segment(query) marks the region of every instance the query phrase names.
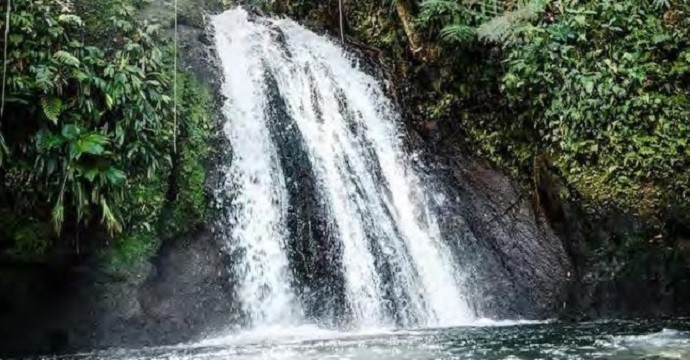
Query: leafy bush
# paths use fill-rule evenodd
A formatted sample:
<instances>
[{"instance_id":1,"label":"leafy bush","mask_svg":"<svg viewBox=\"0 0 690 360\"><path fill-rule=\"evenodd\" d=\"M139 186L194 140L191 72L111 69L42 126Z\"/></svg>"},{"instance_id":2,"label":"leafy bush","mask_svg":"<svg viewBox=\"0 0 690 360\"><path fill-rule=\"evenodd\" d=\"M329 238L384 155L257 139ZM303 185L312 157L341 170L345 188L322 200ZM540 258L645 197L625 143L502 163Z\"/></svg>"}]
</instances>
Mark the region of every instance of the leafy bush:
<instances>
[{"instance_id":1,"label":"leafy bush","mask_svg":"<svg viewBox=\"0 0 690 360\"><path fill-rule=\"evenodd\" d=\"M205 220L209 218L209 202L205 188L207 175L206 170L207 164L205 163L212 151L210 146L213 117L209 113L209 109L212 105L211 95L197 82L189 76L180 76L178 80L178 97L180 102L185 101L185 107L180 110L180 117L186 120L181 125L179 143L180 152L175 162L176 166L175 176L174 201L170 202L165 210L162 220L165 224L162 230L167 237L188 232Z\"/></svg>"},{"instance_id":2,"label":"leafy bush","mask_svg":"<svg viewBox=\"0 0 690 360\"><path fill-rule=\"evenodd\" d=\"M3 236L8 237L15 243L9 255L19 258L36 258L45 255L50 246L50 235L52 231L51 227L47 224L31 216L20 217L13 212L6 209L0 208L0 236L1 241Z\"/></svg>"},{"instance_id":3,"label":"leafy bush","mask_svg":"<svg viewBox=\"0 0 690 360\"><path fill-rule=\"evenodd\" d=\"M83 22L62 2L47 0L17 2L11 17L12 31L9 42L7 90L2 132L6 146L4 168L19 178L31 179L33 186L5 190L17 197L18 202L29 200L51 202L53 223L59 230L67 216L74 216L77 222L87 222L98 216L112 233L122 230L122 217L117 206L124 201L127 181L135 181L141 177L149 178L169 165L168 149L172 132L170 117L169 79L164 74L163 54L155 42L157 27L152 25L136 28L130 20L134 9L125 6L111 19L113 27L119 31L116 47L103 50L79 42Z\"/></svg>"},{"instance_id":4,"label":"leafy bush","mask_svg":"<svg viewBox=\"0 0 690 360\"><path fill-rule=\"evenodd\" d=\"M545 17L532 30L523 32L517 42L508 45L503 90L508 102L521 111L513 126L534 130L534 140L550 156L569 182L599 205L630 208L645 212L658 210L666 201L689 201L690 129L690 5L682 4L666 7L650 1L562 1L556 22Z\"/></svg>"},{"instance_id":5,"label":"leafy bush","mask_svg":"<svg viewBox=\"0 0 690 360\"><path fill-rule=\"evenodd\" d=\"M124 264L136 254L144 256L157 247L161 216L167 207L179 208L180 221L197 222L203 217L208 202L204 192L205 170L202 165L208 155L211 129L210 101L206 91L181 73L178 129L174 129L172 96L173 60L167 42L160 34L159 25L134 21L136 10L128 0L107 1L97 0L78 0L76 8L87 16L88 23L78 16L70 0L14 0L10 20L11 28L8 45L7 93L0 130L0 211L12 215L14 226L0 228L0 240L13 239L20 248L20 234L35 234L33 248L44 252L54 242L49 234L39 233L34 223L51 223L58 238L66 227L72 236L83 228L92 233L105 229L114 243L111 264ZM33 219L25 227L19 219ZM180 152L173 154L175 138ZM171 178L179 185L170 190ZM172 166L179 157L181 166ZM96 33L85 36L90 29Z\"/></svg>"},{"instance_id":6,"label":"leafy bush","mask_svg":"<svg viewBox=\"0 0 690 360\"><path fill-rule=\"evenodd\" d=\"M690 202L690 149L688 145L690 134L690 4L678 1L593 1L573 0L551 1L488 1L425 0L418 18L419 27L431 38L440 37L453 66L464 64L469 52L484 49L494 54L475 73L497 76L500 86L487 95L498 109L458 118L474 147L494 161L525 173L530 172L535 159L544 156L550 157L571 186L585 197L587 207L595 213L615 208L656 215L668 204ZM446 117L452 115L452 104L465 101L484 87L491 89L493 82L488 79L475 83L461 82L465 87L448 92L433 109Z\"/></svg>"},{"instance_id":7,"label":"leafy bush","mask_svg":"<svg viewBox=\"0 0 690 360\"><path fill-rule=\"evenodd\" d=\"M163 240L177 240L193 230L209 218L209 201L205 188L207 174L205 162L212 150L210 146L213 116L208 112L212 105L210 95L196 80L181 73L178 79L178 101L185 104L180 110L180 131L178 139L178 153L174 158L170 177L156 176L143 182L128 184L126 191L129 195L129 201L123 204L122 211L126 216L125 221L129 226L112 240L112 245L100 252L103 268L109 274L115 277L127 279L129 274L128 268L153 255Z\"/></svg>"},{"instance_id":8,"label":"leafy bush","mask_svg":"<svg viewBox=\"0 0 690 360\"><path fill-rule=\"evenodd\" d=\"M529 25L529 21L535 19L549 0L494 0L472 1L450 0L424 0L421 4L421 11L417 20L418 27L426 31L432 37L438 35L445 43L467 43L480 38L484 40L506 42L513 38L514 34Z\"/></svg>"},{"instance_id":9,"label":"leafy bush","mask_svg":"<svg viewBox=\"0 0 690 360\"><path fill-rule=\"evenodd\" d=\"M141 264L141 259L147 259L154 255L158 245L159 239L154 231L136 231L122 235L115 240L113 245L102 252L101 257L101 264L104 271L111 276L123 280L127 280L134 276L142 276L137 271L136 265Z\"/></svg>"}]
</instances>

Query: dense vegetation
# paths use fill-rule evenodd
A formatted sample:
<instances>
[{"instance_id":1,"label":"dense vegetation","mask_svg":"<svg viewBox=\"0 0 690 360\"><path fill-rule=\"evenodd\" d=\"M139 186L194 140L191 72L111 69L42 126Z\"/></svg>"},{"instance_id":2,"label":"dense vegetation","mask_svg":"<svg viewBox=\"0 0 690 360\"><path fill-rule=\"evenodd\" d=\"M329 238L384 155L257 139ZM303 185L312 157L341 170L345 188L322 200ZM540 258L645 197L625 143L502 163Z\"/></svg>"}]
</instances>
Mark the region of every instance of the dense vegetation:
<instances>
[{"instance_id":1,"label":"dense vegetation","mask_svg":"<svg viewBox=\"0 0 690 360\"><path fill-rule=\"evenodd\" d=\"M537 156L547 156L594 211L613 207L647 215L657 215L668 204L687 203L690 199L690 148L687 143L690 135L690 5L682 1L516 1L494 1L474 2L472 6L460 1L428 0L423 3L418 25L432 38L438 36L445 51L463 51L463 47L491 46L500 62L482 70L496 75L488 81L498 81L492 96L499 97L500 107L506 111L486 119L468 118L464 124L478 149L496 162L529 170ZM455 101L464 101L462 92L452 93Z\"/></svg>"},{"instance_id":2,"label":"dense vegetation","mask_svg":"<svg viewBox=\"0 0 690 360\"><path fill-rule=\"evenodd\" d=\"M406 99L418 122L439 122L446 142L460 144L529 183L534 179L540 164L552 165L568 184L567 196L577 200L590 214L604 216L611 212L624 212L662 223L670 213L682 214L690 202L690 146L690 4L685 1L501 0L466 1L460 0L383 0L357 2L345 1L346 32L353 41L364 41L393 59L392 70L417 84L416 92ZM292 15L332 24L338 32L337 4L317 4L302 0L277 2Z\"/></svg>"},{"instance_id":3,"label":"dense vegetation","mask_svg":"<svg viewBox=\"0 0 690 360\"><path fill-rule=\"evenodd\" d=\"M514 177L532 197L535 209L560 225L554 226L579 260L596 263L604 277L636 281L665 279L674 284L667 288L686 286L690 264L690 3L682 0L478 0L343 0L344 33L349 44L385 63L407 117L420 133L430 138L437 149L459 148L467 155L487 161ZM340 33L340 1L276 0L276 10ZM545 188L556 196L542 196ZM544 205L555 199L557 204Z\"/></svg>"},{"instance_id":4,"label":"dense vegetation","mask_svg":"<svg viewBox=\"0 0 690 360\"><path fill-rule=\"evenodd\" d=\"M154 251L161 236L172 236L191 229L207 216L207 202L204 192L205 172L203 164L209 153L210 130L209 95L189 77L179 73L177 102L173 97L174 66L171 46L162 33L159 25L135 19L135 5L128 1L92 1L14 0L9 15L6 69L4 75L3 112L0 129L0 240L5 254L18 257L35 257L61 249L70 252L86 249L97 251L107 243L112 244L104 254L106 262L113 270ZM162 220L176 226L158 226ZM7 26L3 17L0 28ZM177 106L177 122L174 115Z\"/></svg>"},{"instance_id":5,"label":"dense vegetation","mask_svg":"<svg viewBox=\"0 0 690 360\"><path fill-rule=\"evenodd\" d=\"M403 101L421 127L438 123L445 143L465 147L532 186L542 165L552 167L566 183L565 197L576 201L594 217L605 218L612 213L627 213L648 221L650 230L633 238L641 244L657 234L684 234L690 231L690 146L690 3L680 0L608 1L583 0L344 0L345 33L352 44L383 53L398 77L415 83ZM154 251L160 238L190 230L207 216L203 163L209 152L209 95L190 77L179 75L179 122L173 121L173 69L171 47L158 25L135 19L136 6L146 6L145 1L61 0L14 0L7 43L7 70L4 74L3 114L0 123L0 242L4 252L19 256L35 256L58 248L72 251L93 245L113 244L105 259L113 267ZM329 24L339 30L339 1L282 0L252 2L303 19ZM162 220L175 227L160 227Z\"/></svg>"}]
</instances>

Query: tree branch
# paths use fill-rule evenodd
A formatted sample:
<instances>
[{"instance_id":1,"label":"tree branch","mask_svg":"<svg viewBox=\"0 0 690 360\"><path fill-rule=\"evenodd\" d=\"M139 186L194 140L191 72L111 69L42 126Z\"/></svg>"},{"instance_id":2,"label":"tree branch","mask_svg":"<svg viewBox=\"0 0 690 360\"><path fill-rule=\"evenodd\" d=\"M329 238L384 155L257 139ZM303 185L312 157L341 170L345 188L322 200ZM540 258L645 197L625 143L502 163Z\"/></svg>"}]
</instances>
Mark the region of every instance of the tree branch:
<instances>
[{"instance_id":1,"label":"tree branch","mask_svg":"<svg viewBox=\"0 0 690 360\"><path fill-rule=\"evenodd\" d=\"M395 6L397 14L403 26L403 28L407 36L412 52L416 53L420 52L423 48L422 42L419 35L413 30L412 22L414 18L412 14L408 0L397 0Z\"/></svg>"}]
</instances>

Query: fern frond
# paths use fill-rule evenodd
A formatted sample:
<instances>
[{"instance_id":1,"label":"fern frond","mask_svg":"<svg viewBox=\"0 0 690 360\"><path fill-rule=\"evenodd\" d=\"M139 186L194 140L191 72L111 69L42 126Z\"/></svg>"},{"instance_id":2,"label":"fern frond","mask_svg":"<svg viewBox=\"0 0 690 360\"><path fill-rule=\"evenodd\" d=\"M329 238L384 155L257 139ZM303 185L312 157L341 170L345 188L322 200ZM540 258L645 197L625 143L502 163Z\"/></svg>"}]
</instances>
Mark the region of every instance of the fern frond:
<instances>
[{"instance_id":1,"label":"fern frond","mask_svg":"<svg viewBox=\"0 0 690 360\"><path fill-rule=\"evenodd\" d=\"M510 10L514 1L506 0L470 0L465 2L465 6L467 6L469 12L479 21L487 21L495 17L501 16L506 11Z\"/></svg>"},{"instance_id":2,"label":"fern frond","mask_svg":"<svg viewBox=\"0 0 690 360\"><path fill-rule=\"evenodd\" d=\"M483 24L478 27L477 30L478 37L482 40L487 42L500 43L506 43L513 35L512 31L513 29L513 19L509 14L494 18L490 21Z\"/></svg>"},{"instance_id":3,"label":"fern frond","mask_svg":"<svg viewBox=\"0 0 690 360\"><path fill-rule=\"evenodd\" d=\"M428 22L439 16L453 16L462 12L464 8L458 0L425 0L421 5L422 10L418 16L418 20L423 23Z\"/></svg>"},{"instance_id":4,"label":"fern frond","mask_svg":"<svg viewBox=\"0 0 690 360\"><path fill-rule=\"evenodd\" d=\"M536 19L538 15L550 0L529 0L517 4L515 9L504 13L500 16L494 18L478 27L477 32L479 38L484 41L502 44L508 44L514 41L518 34L531 27L530 22Z\"/></svg>"},{"instance_id":5,"label":"fern frond","mask_svg":"<svg viewBox=\"0 0 690 360\"><path fill-rule=\"evenodd\" d=\"M460 24L454 24L445 27L441 30L440 35L441 39L446 42L453 43L463 43L471 41L475 38L477 34L474 28L466 25Z\"/></svg>"},{"instance_id":6,"label":"fern frond","mask_svg":"<svg viewBox=\"0 0 690 360\"><path fill-rule=\"evenodd\" d=\"M52 97L49 98L43 97L40 101L43 111L47 119L48 119L55 124L57 124L59 116L60 116L62 111L63 105L62 101L58 98Z\"/></svg>"},{"instance_id":7,"label":"fern frond","mask_svg":"<svg viewBox=\"0 0 690 360\"><path fill-rule=\"evenodd\" d=\"M421 5L422 11L434 15L456 12L462 10L462 4L457 0L425 0Z\"/></svg>"},{"instance_id":8,"label":"fern frond","mask_svg":"<svg viewBox=\"0 0 690 360\"><path fill-rule=\"evenodd\" d=\"M466 42L478 37L484 41L504 44L513 41L519 33L531 27L530 24L551 0L424 0L421 6L422 10L418 19L419 23L423 25L436 23L441 25L440 35L442 40L448 42Z\"/></svg>"},{"instance_id":9,"label":"fern frond","mask_svg":"<svg viewBox=\"0 0 690 360\"><path fill-rule=\"evenodd\" d=\"M53 54L53 58L59 62L61 64L74 67L78 67L80 65L80 61L73 55L63 50L59 50Z\"/></svg>"},{"instance_id":10,"label":"fern frond","mask_svg":"<svg viewBox=\"0 0 690 360\"><path fill-rule=\"evenodd\" d=\"M66 24L80 26L80 27L84 25L83 21L79 16L71 14L63 14L58 17L58 21L61 23Z\"/></svg>"},{"instance_id":11,"label":"fern frond","mask_svg":"<svg viewBox=\"0 0 690 360\"><path fill-rule=\"evenodd\" d=\"M48 93L52 87L53 89L53 84L55 77L53 70L49 67L44 65L38 65L35 70L35 82L38 87L44 92Z\"/></svg>"}]
</instances>

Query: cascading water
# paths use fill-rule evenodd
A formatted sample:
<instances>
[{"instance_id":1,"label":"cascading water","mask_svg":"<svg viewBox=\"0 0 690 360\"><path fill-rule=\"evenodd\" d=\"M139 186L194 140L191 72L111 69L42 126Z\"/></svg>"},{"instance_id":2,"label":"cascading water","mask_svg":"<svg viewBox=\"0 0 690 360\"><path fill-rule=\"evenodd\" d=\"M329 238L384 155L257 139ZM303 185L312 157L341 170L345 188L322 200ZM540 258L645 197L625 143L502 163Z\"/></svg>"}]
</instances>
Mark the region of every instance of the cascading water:
<instances>
[{"instance_id":1,"label":"cascading water","mask_svg":"<svg viewBox=\"0 0 690 360\"><path fill-rule=\"evenodd\" d=\"M289 326L312 322L351 327L408 326L438 326L463 324L472 318L458 281L461 275L439 233L438 227L426 204L423 187L402 148L402 133L398 128L399 116L376 79L359 69L356 60L328 38L314 34L290 20L262 18L238 9L213 17L217 50L223 66L225 80L222 91L227 98L225 131L233 150L232 160L226 171L226 196L232 200L228 208L227 250L233 255L238 296L249 327L276 325Z\"/></svg>"}]
</instances>

